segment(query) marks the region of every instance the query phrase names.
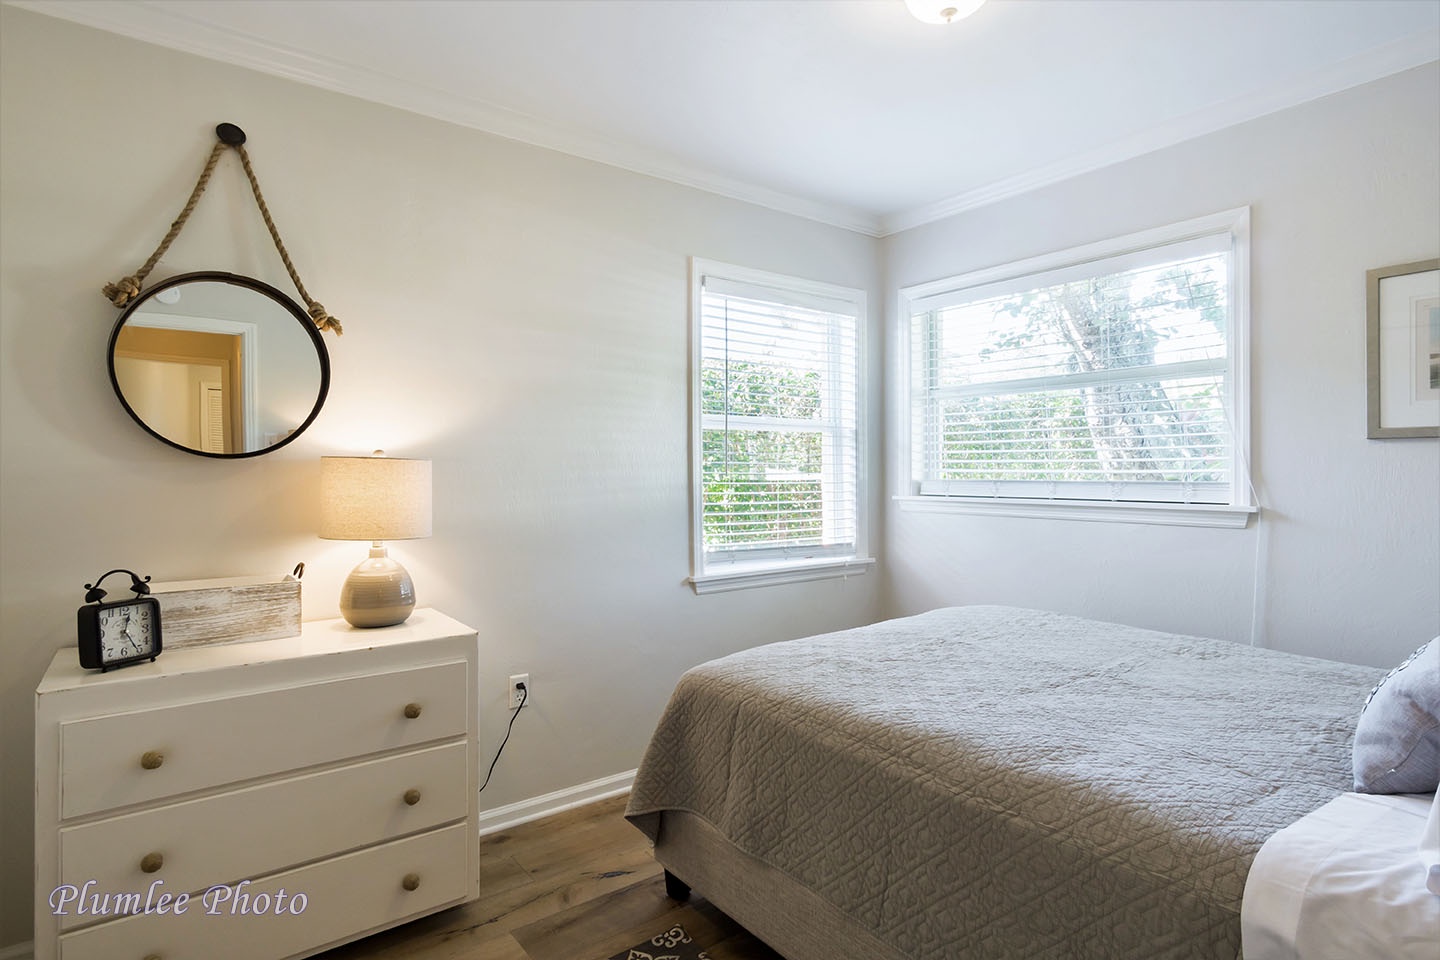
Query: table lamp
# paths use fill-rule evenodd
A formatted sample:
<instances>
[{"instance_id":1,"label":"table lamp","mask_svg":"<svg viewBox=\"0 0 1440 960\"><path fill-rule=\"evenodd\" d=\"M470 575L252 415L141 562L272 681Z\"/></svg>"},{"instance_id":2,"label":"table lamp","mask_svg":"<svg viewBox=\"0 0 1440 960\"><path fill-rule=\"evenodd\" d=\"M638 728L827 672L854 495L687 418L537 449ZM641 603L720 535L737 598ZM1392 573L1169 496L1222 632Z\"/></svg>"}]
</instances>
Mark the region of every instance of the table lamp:
<instances>
[{"instance_id":1,"label":"table lamp","mask_svg":"<svg viewBox=\"0 0 1440 960\"><path fill-rule=\"evenodd\" d=\"M322 539L372 541L369 557L353 569L343 585L340 598L340 613L355 627L381 627L402 623L416 606L413 582L404 567L388 556L384 541L430 537L432 530L431 461L388 457L377 449L372 457L321 457L321 518L319 535Z\"/></svg>"}]
</instances>

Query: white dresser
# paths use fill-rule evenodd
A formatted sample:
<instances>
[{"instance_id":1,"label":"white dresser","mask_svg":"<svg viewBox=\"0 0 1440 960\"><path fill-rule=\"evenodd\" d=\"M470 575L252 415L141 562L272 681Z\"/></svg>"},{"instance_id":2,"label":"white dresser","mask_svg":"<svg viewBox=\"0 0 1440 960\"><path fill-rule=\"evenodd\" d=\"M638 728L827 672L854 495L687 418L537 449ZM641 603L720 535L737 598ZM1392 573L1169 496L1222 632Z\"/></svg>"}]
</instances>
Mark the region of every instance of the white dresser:
<instances>
[{"instance_id":1,"label":"white dresser","mask_svg":"<svg viewBox=\"0 0 1440 960\"><path fill-rule=\"evenodd\" d=\"M300 637L165 652L154 662L103 673L80 670L74 648L59 651L36 691L35 960L272 960L304 956L478 896L477 636L474 630L433 610L419 609L401 626L357 631L341 620L304 623Z\"/></svg>"}]
</instances>

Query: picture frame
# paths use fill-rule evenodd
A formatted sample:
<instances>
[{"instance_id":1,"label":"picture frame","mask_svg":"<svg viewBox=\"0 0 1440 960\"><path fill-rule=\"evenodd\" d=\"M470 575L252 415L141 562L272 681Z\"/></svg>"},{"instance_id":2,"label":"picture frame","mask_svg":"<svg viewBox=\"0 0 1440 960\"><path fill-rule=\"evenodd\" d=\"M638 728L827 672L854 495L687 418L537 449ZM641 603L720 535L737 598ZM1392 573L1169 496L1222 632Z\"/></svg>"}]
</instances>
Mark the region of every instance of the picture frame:
<instances>
[{"instance_id":1,"label":"picture frame","mask_svg":"<svg viewBox=\"0 0 1440 960\"><path fill-rule=\"evenodd\" d=\"M1440 438L1440 258L1385 267L1367 271L1367 393L1368 439Z\"/></svg>"}]
</instances>

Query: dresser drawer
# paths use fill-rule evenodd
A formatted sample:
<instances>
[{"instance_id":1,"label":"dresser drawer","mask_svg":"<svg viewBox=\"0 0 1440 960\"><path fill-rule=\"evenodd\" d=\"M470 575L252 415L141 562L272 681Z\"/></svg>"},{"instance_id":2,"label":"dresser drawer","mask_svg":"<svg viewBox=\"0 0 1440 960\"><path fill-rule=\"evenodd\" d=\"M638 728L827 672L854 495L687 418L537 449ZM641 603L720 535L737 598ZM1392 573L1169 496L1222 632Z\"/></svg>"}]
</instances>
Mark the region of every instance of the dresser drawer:
<instances>
[{"instance_id":1,"label":"dresser drawer","mask_svg":"<svg viewBox=\"0 0 1440 960\"><path fill-rule=\"evenodd\" d=\"M62 818L69 818L316 764L466 734L469 709L466 662L454 662L88 719L60 723Z\"/></svg>"},{"instance_id":2,"label":"dresser drawer","mask_svg":"<svg viewBox=\"0 0 1440 960\"><path fill-rule=\"evenodd\" d=\"M470 828L459 824L283 873L234 891L229 902L216 905L212 914L204 901L192 899L183 915L143 915L109 922L60 936L61 960L142 960L149 955L169 960L248 960L289 957L463 900L474 892L467 868ZM240 896L248 896L247 906L254 908L260 894L269 899L269 911L261 915L231 913ZM298 916L288 912L298 894L309 901ZM275 897L283 889L287 913L275 915ZM414 873L419 883L414 891L404 890L403 877Z\"/></svg>"},{"instance_id":3,"label":"dresser drawer","mask_svg":"<svg viewBox=\"0 0 1440 960\"><path fill-rule=\"evenodd\" d=\"M217 883L230 883L466 818L468 810L469 744L458 742L286 779L60 830L61 883L80 887L89 880L100 893L146 891L158 879L157 893L200 892ZM77 914L72 906L58 919L62 930L93 922L95 917ZM146 873L141 860L158 853L155 869Z\"/></svg>"}]
</instances>

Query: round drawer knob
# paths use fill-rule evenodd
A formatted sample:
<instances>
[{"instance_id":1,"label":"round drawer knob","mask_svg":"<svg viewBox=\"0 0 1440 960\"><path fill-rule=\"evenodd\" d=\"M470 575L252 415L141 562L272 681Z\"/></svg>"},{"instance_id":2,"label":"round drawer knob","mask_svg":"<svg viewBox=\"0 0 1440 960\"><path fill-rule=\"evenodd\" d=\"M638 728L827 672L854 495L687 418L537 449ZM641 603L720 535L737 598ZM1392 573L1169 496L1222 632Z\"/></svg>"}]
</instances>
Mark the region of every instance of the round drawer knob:
<instances>
[{"instance_id":1,"label":"round drawer knob","mask_svg":"<svg viewBox=\"0 0 1440 960\"><path fill-rule=\"evenodd\" d=\"M412 806L417 805L421 798L419 789L412 788L405 791L403 795L404 802L408 805Z\"/></svg>"},{"instance_id":2,"label":"round drawer knob","mask_svg":"<svg viewBox=\"0 0 1440 960\"><path fill-rule=\"evenodd\" d=\"M409 719L415 719L419 717L421 713L421 706L416 703L408 703L404 708L404 716Z\"/></svg>"},{"instance_id":3,"label":"round drawer knob","mask_svg":"<svg viewBox=\"0 0 1440 960\"><path fill-rule=\"evenodd\" d=\"M164 862L163 854L159 852L152 852L145 855L140 862L140 869L145 873L154 873L160 870Z\"/></svg>"},{"instance_id":4,"label":"round drawer knob","mask_svg":"<svg viewBox=\"0 0 1440 960\"><path fill-rule=\"evenodd\" d=\"M157 954L147 954L144 958L144 960L162 960L161 956Z\"/></svg>"},{"instance_id":5,"label":"round drawer knob","mask_svg":"<svg viewBox=\"0 0 1440 960\"><path fill-rule=\"evenodd\" d=\"M143 769L152 770L160 768L164 761L164 757L162 753L158 751L147 751L142 756L140 760L140 764Z\"/></svg>"},{"instance_id":6,"label":"round drawer knob","mask_svg":"<svg viewBox=\"0 0 1440 960\"><path fill-rule=\"evenodd\" d=\"M407 891L413 891L419 888L420 882L420 878L418 874L413 873L409 873L404 876L401 885Z\"/></svg>"}]
</instances>

